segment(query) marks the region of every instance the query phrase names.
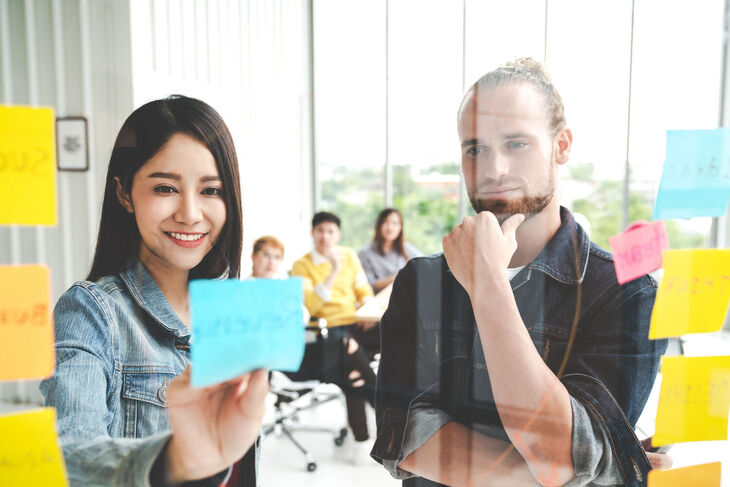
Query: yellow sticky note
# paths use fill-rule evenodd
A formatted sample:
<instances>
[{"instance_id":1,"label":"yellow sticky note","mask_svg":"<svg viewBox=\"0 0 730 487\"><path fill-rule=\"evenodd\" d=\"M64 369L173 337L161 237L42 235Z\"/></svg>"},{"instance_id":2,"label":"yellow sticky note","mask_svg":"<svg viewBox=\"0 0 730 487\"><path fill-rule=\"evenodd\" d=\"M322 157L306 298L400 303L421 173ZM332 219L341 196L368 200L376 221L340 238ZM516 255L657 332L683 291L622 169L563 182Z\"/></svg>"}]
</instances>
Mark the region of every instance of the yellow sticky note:
<instances>
[{"instance_id":1,"label":"yellow sticky note","mask_svg":"<svg viewBox=\"0 0 730 487\"><path fill-rule=\"evenodd\" d=\"M705 464L668 470L651 470L648 475L648 487L674 487L681 486L704 487L720 487L721 483L721 463L719 462Z\"/></svg>"},{"instance_id":2,"label":"yellow sticky note","mask_svg":"<svg viewBox=\"0 0 730 487\"><path fill-rule=\"evenodd\" d=\"M36 265L0 266L0 380L36 379L50 376L53 372L55 363L54 335L50 307L50 271L46 266Z\"/></svg>"},{"instance_id":3,"label":"yellow sticky note","mask_svg":"<svg viewBox=\"0 0 730 487\"><path fill-rule=\"evenodd\" d=\"M58 444L55 426L56 414L54 408L46 408L10 415L0 416L0 485L7 487L33 486L62 487L68 486L62 454Z\"/></svg>"},{"instance_id":4,"label":"yellow sticky note","mask_svg":"<svg viewBox=\"0 0 730 487\"><path fill-rule=\"evenodd\" d=\"M722 327L730 299L730 250L706 249L687 249L683 250L667 250L663 254L664 275L658 289L650 323L649 338L653 339L678 336L690 333L704 333L717 331Z\"/></svg>"},{"instance_id":5,"label":"yellow sticky note","mask_svg":"<svg viewBox=\"0 0 730 487\"><path fill-rule=\"evenodd\" d=\"M697 357L674 356L670 357L663 356L661 364L662 379L656 421L656 428L652 443L658 446L677 442L727 440L728 418L730 407L730 356Z\"/></svg>"},{"instance_id":6,"label":"yellow sticky note","mask_svg":"<svg viewBox=\"0 0 730 487\"><path fill-rule=\"evenodd\" d=\"M56 225L56 186L55 121L53 109L12 106L0 106L0 224L39 225Z\"/></svg>"}]
</instances>

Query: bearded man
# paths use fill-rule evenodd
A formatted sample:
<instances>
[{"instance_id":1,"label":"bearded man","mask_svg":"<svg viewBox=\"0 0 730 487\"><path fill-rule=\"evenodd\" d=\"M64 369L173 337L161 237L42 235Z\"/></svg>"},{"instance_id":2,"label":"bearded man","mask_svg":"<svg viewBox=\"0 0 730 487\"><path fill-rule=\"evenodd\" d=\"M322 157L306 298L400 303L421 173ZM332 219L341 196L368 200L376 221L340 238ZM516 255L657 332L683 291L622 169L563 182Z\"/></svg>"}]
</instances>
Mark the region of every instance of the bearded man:
<instances>
[{"instance_id":1,"label":"bearded man","mask_svg":"<svg viewBox=\"0 0 730 487\"><path fill-rule=\"evenodd\" d=\"M566 125L562 100L541 63L521 58L484 75L466 93L457 116L462 152L461 167L475 216L466 218L443 239L443 254L413 259L397 276L389 307L381 322L382 351L376 393L378 435L371 455L406 485L536 485L645 485L649 469L668 466L667 455L646 453L633 431L653 385L666 341L647 339L650 319L657 283L647 275L623 285L617 283L611 254L595 245L557 199L557 170L568 162L573 137Z\"/></svg>"}]
</instances>

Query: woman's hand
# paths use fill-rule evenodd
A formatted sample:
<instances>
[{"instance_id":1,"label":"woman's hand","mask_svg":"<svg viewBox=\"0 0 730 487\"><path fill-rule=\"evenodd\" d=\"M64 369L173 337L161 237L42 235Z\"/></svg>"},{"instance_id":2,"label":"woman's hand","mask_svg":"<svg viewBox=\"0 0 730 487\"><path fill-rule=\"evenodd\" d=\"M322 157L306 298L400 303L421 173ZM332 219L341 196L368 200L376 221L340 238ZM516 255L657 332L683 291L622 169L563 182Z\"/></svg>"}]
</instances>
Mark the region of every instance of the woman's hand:
<instances>
[{"instance_id":1,"label":"woman's hand","mask_svg":"<svg viewBox=\"0 0 730 487\"><path fill-rule=\"evenodd\" d=\"M190 384L190 365L181 375L171 382L167 392L170 423L173 430L173 436L166 450L167 480L174 483L205 478L220 472L241 458L251 447L258 436L265 409L265 399L268 392L268 371L260 369L224 383L204 388L192 388Z\"/></svg>"}]
</instances>

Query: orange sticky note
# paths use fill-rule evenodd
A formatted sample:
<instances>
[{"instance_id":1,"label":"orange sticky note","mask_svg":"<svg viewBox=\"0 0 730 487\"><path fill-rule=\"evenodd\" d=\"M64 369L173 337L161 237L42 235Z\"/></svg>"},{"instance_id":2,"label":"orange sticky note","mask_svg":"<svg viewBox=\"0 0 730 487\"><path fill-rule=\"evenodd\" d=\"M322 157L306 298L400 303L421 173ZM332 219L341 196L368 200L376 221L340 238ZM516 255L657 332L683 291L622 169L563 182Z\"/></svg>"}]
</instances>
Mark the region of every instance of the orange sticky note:
<instances>
[{"instance_id":1,"label":"orange sticky note","mask_svg":"<svg viewBox=\"0 0 730 487\"><path fill-rule=\"evenodd\" d=\"M659 269L662 265L662 251L670 248L664 222L660 221L652 223L640 221L630 225L624 233L610 237L609 242L613 256L618 282L622 284Z\"/></svg>"},{"instance_id":2,"label":"orange sticky note","mask_svg":"<svg viewBox=\"0 0 730 487\"><path fill-rule=\"evenodd\" d=\"M55 120L52 108L37 108L0 105L0 224L39 225L56 225L56 181Z\"/></svg>"},{"instance_id":3,"label":"orange sticky note","mask_svg":"<svg viewBox=\"0 0 730 487\"><path fill-rule=\"evenodd\" d=\"M34 379L48 377L53 373L55 362L54 335L50 307L50 271L46 266L36 265L0 266L0 380Z\"/></svg>"},{"instance_id":4,"label":"orange sticky note","mask_svg":"<svg viewBox=\"0 0 730 487\"><path fill-rule=\"evenodd\" d=\"M704 487L720 487L721 483L721 463L719 462L705 464L668 470L651 470L648 475L648 487L674 487L681 486Z\"/></svg>"},{"instance_id":5,"label":"orange sticky note","mask_svg":"<svg viewBox=\"0 0 730 487\"><path fill-rule=\"evenodd\" d=\"M679 336L691 333L705 333L718 331L722 327L730 299L730 249L683 249L665 251L663 255L664 275L658 289L652 313L649 334L650 339Z\"/></svg>"},{"instance_id":6,"label":"orange sticky note","mask_svg":"<svg viewBox=\"0 0 730 487\"><path fill-rule=\"evenodd\" d=\"M54 408L45 408L0 417L0 485L7 487L35 486L54 487L68 487L62 453L58 445L55 426L56 414Z\"/></svg>"},{"instance_id":7,"label":"orange sticky note","mask_svg":"<svg viewBox=\"0 0 730 487\"><path fill-rule=\"evenodd\" d=\"M656 427L652 442L656 446L679 442L727 440L728 416L730 409L730 356L691 357L679 356L663 356L661 363L662 378L656 420Z\"/></svg>"}]
</instances>

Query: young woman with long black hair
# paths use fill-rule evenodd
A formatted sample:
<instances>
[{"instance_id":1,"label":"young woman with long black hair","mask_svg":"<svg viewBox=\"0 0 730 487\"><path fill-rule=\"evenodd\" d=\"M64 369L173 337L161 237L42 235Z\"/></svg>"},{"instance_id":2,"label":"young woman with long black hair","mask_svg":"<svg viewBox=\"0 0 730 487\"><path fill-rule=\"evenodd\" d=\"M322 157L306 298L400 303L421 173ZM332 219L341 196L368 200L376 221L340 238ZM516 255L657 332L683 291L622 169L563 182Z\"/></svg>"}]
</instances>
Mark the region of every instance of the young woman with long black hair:
<instances>
[{"instance_id":1,"label":"young woman with long black hair","mask_svg":"<svg viewBox=\"0 0 730 487\"><path fill-rule=\"evenodd\" d=\"M191 388L189 374L191 337L188 281L193 278L239 278L242 240L242 215L238 164L231 135L218 113L204 102L179 95L147 103L132 113L122 126L113 148L106 181L99 234L93 264L86 281L76 283L59 299L54 311L57 359L55 374L40 385L47 405L57 408L59 436L71 485L176 485L195 480L195 485L219 485L228 477L231 465L241 459L238 485L256 485L257 441L268 387L266 371L258 370L222 384L200 389Z\"/></svg>"}]
</instances>

